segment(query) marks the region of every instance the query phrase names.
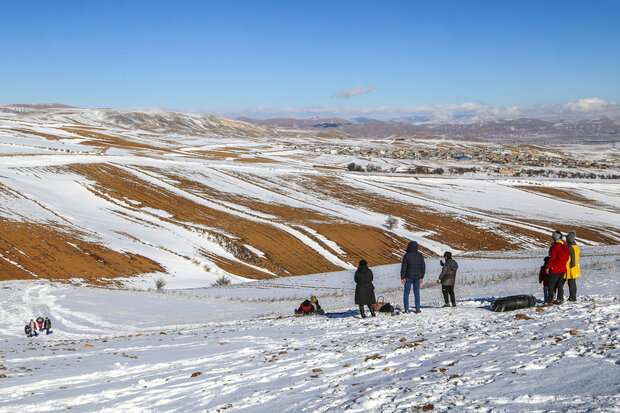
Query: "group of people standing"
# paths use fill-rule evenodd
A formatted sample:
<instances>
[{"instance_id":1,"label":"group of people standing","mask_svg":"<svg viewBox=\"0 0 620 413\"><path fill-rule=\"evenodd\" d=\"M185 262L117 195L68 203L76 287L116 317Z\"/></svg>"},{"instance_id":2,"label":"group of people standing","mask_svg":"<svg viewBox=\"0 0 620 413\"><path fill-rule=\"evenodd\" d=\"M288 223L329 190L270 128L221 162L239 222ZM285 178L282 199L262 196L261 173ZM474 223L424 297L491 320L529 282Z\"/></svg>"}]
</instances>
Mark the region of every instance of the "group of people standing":
<instances>
[{"instance_id":1,"label":"group of people standing","mask_svg":"<svg viewBox=\"0 0 620 413\"><path fill-rule=\"evenodd\" d=\"M576 243L576 231L571 231L566 236L566 242L562 239L563 237L560 231L557 230L552 233L553 242L550 248L544 264L541 268L539 275L539 282L543 284L543 293L545 305L562 304L564 300L564 283L567 282L569 290L569 301L576 301L577 289L576 278L581 277L579 262L580 251L579 247Z\"/></svg>"},{"instance_id":2,"label":"group of people standing","mask_svg":"<svg viewBox=\"0 0 620 413\"><path fill-rule=\"evenodd\" d=\"M408 245L402 261L400 274L401 282L404 287L403 297L404 313L410 312L409 299L412 287L414 292L415 310L411 312L420 313L420 286L423 282L426 271L426 267L424 257L418 250L418 243L412 240ZM361 260L353 278L356 283L355 302L359 307L362 318L366 318L364 306L368 307L373 318L375 314L372 304L376 301L374 292L373 279L373 274L365 260ZM448 251L444 253L445 262L441 261L442 269L436 284L442 284L442 291L445 302L444 307L456 306L456 302L454 290L455 281L458 265L452 257L452 253Z\"/></svg>"},{"instance_id":3,"label":"group of people standing","mask_svg":"<svg viewBox=\"0 0 620 413\"><path fill-rule=\"evenodd\" d=\"M38 317L35 323L35 319L31 319L29 323L25 326L24 331L27 337L39 336L37 330L40 332L46 331L46 334L50 334L51 325L51 321L48 317L42 318L44 317Z\"/></svg>"},{"instance_id":4,"label":"group of people standing","mask_svg":"<svg viewBox=\"0 0 620 413\"><path fill-rule=\"evenodd\" d=\"M579 261L580 250L575 240L576 236L575 231L570 232L563 241L561 232L556 230L552 234L553 242L549 250L549 256L545 258L545 263L540 269L539 280L544 286L543 290L545 305L561 304L564 300L563 284L567 281L569 290L569 301L576 301L577 286L576 279L581 276ZM420 287L423 283L426 270L426 264L423 256L418 250L418 243L410 240L402 261L400 275L401 282L404 288L403 295L404 313L413 312L420 313ZM359 311L362 318L366 318L365 306L373 317L377 316L373 306L376 302L374 290L372 270L368 266L367 261L362 259L359 263L353 279L356 283L355 296L355 302L359 307ZM443 307L456 307L456 301L454 289L458 263L453 259L451 251L446 251L443 256L446 262L440 261L442 269L437 281L441 286L445 303ZM316 313L318 304L315 296L312 300L304 302L296 312L298 314L307 314ZM410 311L409 300L412 287L414 293L415 309Z\"/></svg>"}]
</instances>

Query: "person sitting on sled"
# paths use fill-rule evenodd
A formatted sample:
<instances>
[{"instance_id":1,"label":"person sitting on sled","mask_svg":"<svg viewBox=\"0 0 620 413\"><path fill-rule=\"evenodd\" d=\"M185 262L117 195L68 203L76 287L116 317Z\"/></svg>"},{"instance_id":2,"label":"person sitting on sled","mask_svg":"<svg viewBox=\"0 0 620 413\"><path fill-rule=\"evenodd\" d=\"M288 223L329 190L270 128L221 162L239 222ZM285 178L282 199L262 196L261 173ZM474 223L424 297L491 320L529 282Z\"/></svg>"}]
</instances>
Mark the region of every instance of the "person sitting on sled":
<instances>
[{"instance_id":1,"label":"person sitting on sled","mask_svg":"<svg viewBox=\"0 0 620 413\"><path fill-rule=\"evenodd\" d=\"M301 303L299 308L295 310L295 314L302 315L316 314L323 315L324 312L320 305L316 296L312 296L309 300L307 299Z\"/></svg>"}]
</instances>

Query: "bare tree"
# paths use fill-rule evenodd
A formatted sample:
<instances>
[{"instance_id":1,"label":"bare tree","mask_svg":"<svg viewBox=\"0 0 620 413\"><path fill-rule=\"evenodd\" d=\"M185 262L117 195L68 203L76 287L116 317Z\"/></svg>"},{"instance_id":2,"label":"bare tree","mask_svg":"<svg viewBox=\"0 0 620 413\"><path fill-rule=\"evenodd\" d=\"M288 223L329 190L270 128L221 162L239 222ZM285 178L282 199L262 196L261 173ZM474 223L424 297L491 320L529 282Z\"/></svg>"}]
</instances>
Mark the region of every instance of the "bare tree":
<instances>
[{"instance_id":1,"label":"bare tree","mask_svg":"<svg viewBox=\"0 0 620 413\"><path fill-rule=\"evenodd\" d=\"M157 291L162 291L166 285L166 281L162 278L159 278L155 280L155 284Z\"/></svg>"},{"instance_id":2,"label":"bare tree","mask_svg":"<svg viewBox=\"0 0 620 413\"><path fill-rule=\"evenodd\" d=\"M210 284L214 287L228 286L231 282L230 279L225 276L220 276L214 283Z\"/></svg>"},{"instance_id":3,"label":"bare tree","mask_svg":"<svg viewBox=\"0 0 620 413\"><path fill-rule=\"evenodd\" d=\"M398 227L398 220L394 217L391 216L387 218L385 222L388 228L391 230Z\"/></svg>"}]
</instances>

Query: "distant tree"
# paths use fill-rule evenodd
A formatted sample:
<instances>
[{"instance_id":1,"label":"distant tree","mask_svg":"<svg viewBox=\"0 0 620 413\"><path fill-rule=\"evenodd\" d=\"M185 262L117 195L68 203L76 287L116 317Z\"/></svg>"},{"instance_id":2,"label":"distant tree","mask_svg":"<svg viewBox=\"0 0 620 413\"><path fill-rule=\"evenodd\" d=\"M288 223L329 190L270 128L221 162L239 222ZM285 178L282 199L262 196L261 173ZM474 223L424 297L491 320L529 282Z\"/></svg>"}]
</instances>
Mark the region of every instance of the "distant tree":
<instances>
[{"instance_id":1,"label":"distant tree","mask_svg":"<svg viewBox=\"0 0 620 413\"><path fill-rule=\"evenodd\" d=\"M219 287L226 286L230 285L231 282L230 279L225 276L220 276L214 283L210 284L214 287Z\"/></svg>"},{"instance_id":2,"label":"distant tree","mask_svg":"<svg viewBox=\"0 0 620 413\"><path fill-rule=\"evenodd\" d=\"M442 168L437 168L433 170L433 174L443 175L442 174L444 173L444 169Z\"/></svg>"},{"instance_id":3,"label":"distant tree","mask_svg":"<svg viewBox=\"0 0 620 413\"><path fill-rule=\"evenodd\" d=\"M398 227L398 220L394 217L391 216L387 218L385 222L388 228L391 230Z\"/></svg>"},{"instance_id":4,"label":"distant tree","mask_svg":"<svg viewBox=\"0 0 620 413\"><path fill-rule=\"evenodd\" d=\"M163 290L167 283L166 282L163 278L159 278L155 280L155 284L157 291L161 291Z\"/></svg>"},{"instance_id":5,"label":"distant tree","mask_svg":"<svg viewBox=\"0 0 620 413\"><path fill-rule=\"evenodd\" d=\"M366 167L366 171L369 172L379 172L383 169L377 165L372 164L368 164Z\"/></svg>"},{"instance_id":6,"label":"distant tree","mask_svg":"<svg viewBox=\"0 0 620 413\"><path fill-rule=\"evenodd\" d=\"M349 171L364 172L364 170L362 166L357 164L353 162L352 162L347 165L347 168Z\"/></svg>"}]
</instances>

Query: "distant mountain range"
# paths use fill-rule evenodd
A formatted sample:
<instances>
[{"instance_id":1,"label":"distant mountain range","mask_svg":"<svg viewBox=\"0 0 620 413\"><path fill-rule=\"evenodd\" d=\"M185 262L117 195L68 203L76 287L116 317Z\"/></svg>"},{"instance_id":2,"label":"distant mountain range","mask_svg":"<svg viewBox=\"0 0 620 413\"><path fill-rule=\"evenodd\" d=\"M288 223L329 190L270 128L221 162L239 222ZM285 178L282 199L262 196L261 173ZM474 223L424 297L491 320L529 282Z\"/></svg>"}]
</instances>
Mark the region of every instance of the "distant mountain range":
<instances>
[{"instance_id":1,"label":"distant mountain range","mask_svg":"<svg viewBox=\"0 0 620 413\"><path fill-rule=\"evenodd\" d=\"M49 109L66 108L76 108L73 106L55 103L32 104L22 103L15 103L17 104L0 105L0 113L19 113L26 112L34 110Z\"/></svg>"},{"instance_id":2,"label":"distant mountain range","mask_svg":"<svg viewBox=\"0 0 620 413\"><path fill-rule=\"evenodd\" d=\"M620 142L620 120L603 117L592 119L582 119L562 120L547 118L526 117L506 120L473 120L431 121L421 115L384 121L371 118L359 117L348 119L335 117L298 119L292 118L273 118L261 120L245 117L239 117L235 119L255 126L302 130L316 132L324 136L345 134L360 138L367 138L444 136L449 138L464 139L481 139L493 142L547 144L578 143L601 143ZM190 114L174 112L145 113L138 111L128 111L105 109L97 109L110 123L131 128L152 128L183 132L200 133L207 127L213 119L222 119L218 116ZM68 105L54 103L32 104L16 104L0 105L0 113L19 114L26 112L41 112L41 116L52 116L54 112L63 109L75 109L77 118L83 110L85 115L90 112Z\"/></svg>"},{"instance_id":3,"label":"distant mountain range","mask_svg":"<svg viewBox=\"0 0 620 413\"><path fill-rule=\"evenodd\" d=\"M243 117L237 119L254 125L311 130L337 131L362 138L372 138L396 136L444 136L452 138L481 138L487 140L508 143L603 143L620 141L620 123L605 117L587 120L548 120L532 118L522 118L511 120L495 120L472 122L454 122L418 123L426 120L415 118L408 122L382 121L364 118L358 118L351 120L336 118L304 119L278 118L259 120Z\"/></svg>"}]
</instances>

